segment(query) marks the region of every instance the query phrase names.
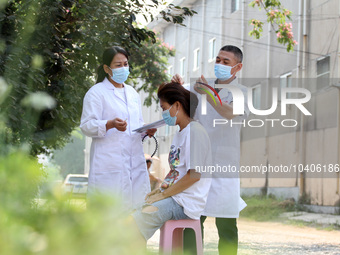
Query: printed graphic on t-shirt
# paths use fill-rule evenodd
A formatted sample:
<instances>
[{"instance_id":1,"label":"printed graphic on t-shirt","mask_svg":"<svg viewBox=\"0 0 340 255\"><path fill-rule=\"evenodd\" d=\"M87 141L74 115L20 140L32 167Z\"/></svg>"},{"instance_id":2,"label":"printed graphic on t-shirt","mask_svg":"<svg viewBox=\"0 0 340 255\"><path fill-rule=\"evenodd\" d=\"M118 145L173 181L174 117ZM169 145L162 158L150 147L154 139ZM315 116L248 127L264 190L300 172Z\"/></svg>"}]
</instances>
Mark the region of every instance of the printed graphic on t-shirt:
<instances>
[{"instance_id":1,"label":"printed graphic on t-shirt","mask_svg":"<svg viewBox=\"0 0 340 255\"><path fill-rule=\"evenodd\" d=\"M176 149L174 145L172 145L170 151L168 160L171 169L165 178L161 186L162 189L166 189L172 185L178 177L180 172L176 171L176 167L179 165L180 161L179 156L180 152L180 148L178 148Z\"/></svg>"},{"instance_id":2,"label":"printed graphic on t-shirt","mask_svg":"<svg viewBox=\"0 0 340 255\"><path fill-rule=\"evenodd\" d=\"M180 148L177 148L177 150L173 144L170 149L169 157L168 159L171 170L175 170L178 165L179 165L180 161L179 156L180 152Z\"/></svg>"},{"instance_id":3,"label":"printed graphic on t-shirt","mask_svg":"<svg viewBox=\"0 0 340 255\"><path fill-rule=\"evenodd\" d=\"M226 103L229 104L233 102L233 98L232 95L230 91L228 91L228 95L227 96L222 98L221 101Z\"/></svg>"}]
</instances>

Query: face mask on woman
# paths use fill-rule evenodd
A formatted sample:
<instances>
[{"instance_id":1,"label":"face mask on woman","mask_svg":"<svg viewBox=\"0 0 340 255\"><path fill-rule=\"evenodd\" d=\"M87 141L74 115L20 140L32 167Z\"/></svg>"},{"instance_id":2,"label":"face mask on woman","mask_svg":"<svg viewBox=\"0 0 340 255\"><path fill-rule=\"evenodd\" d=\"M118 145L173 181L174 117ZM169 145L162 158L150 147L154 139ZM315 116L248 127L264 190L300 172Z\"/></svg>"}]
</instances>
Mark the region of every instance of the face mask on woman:
<instances>
[{"instance_id":1,"label":"face mask on woman","mask_svg":"<svg viewBox=\"0 0 340 255\"><path fill-rule=\"evenodd\" d=\"M232 66L229 66L221 64L216 64L215 62L215 66L214 69L215 75L219 80L223 81L227 80L232 77L231 70L232 68L238 65L238 64L235 65L231 67Z\"/></svg>"},{"instance_id":2,"label":"face mask on woman","mask_svg":"<svg viewBox=\"0 0 340 255\"><path fill-rule=\"evenodd\" d=\"M175 116L173 118L170 114L170 110L172 106L171 104L171 107L169 109L165 110L162 112L162 116L166 124L170 126L175 126L176 124L177 117L178 111L178 109Z\"/></svg>"},{"instance_id":3,"label":"face mask on woman","mask_svg":"<svg viewBox=\"0 0 340 255\"><path fill-rule=\"evenodd\" d=\"M121 68L110 69L112 70L112 74L111 79L117 83L120 84L126 81L128 77L130 72L129 71L129 67L119 67Z\"/></svg>"}]
</instances>

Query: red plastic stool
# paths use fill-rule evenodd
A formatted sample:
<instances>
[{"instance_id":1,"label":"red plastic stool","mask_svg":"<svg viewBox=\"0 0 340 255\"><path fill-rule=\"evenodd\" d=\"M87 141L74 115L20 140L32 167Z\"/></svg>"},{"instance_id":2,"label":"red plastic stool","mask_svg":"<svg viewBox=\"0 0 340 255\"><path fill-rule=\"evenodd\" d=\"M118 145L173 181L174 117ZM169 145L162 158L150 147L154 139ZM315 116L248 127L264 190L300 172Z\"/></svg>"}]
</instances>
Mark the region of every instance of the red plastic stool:
<instances>
[{"instance_id":1,"label":"red plastic stool","mask_svg":"<svg viewBox=\"0 0 340 255\"><path fill-rule=\"evenodd\" d=\"M183 230L186 228L190 228L194 230L196 237L196 241L197 255L203 255L202 237L200 220L193 220L190 219L186 220L169 220L161 227L160 232L160 254L170 254L174 251L179 252L183 251Z\"/></svg>"}]
</instances>

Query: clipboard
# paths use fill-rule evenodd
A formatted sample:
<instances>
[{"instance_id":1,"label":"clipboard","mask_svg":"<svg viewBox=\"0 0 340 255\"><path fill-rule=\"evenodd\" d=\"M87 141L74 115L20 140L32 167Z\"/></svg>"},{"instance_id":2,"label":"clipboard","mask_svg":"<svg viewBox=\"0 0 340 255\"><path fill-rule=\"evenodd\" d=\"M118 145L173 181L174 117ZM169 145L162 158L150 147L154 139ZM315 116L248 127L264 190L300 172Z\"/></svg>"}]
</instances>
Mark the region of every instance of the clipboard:
<instances>
[{"instance_id":1,"label":"clipboard","mask_svg":"<svg viewBox=\"0 0 340 255\"><path fill-rule=\"evenodd\" d=\"M162 119L157 121L156 121L141 127L134 130L132 131L135 132L141 133L147 130L152 128L156 128L166 125L164 119Z\"/></svg>"}]
</instances>

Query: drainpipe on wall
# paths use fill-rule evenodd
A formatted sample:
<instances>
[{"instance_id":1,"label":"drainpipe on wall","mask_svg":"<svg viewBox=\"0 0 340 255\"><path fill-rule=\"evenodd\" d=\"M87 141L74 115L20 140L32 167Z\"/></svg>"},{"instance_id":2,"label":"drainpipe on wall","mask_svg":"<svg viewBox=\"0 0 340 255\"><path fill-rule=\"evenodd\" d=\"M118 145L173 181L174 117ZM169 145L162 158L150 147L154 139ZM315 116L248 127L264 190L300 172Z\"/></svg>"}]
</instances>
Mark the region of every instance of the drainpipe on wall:
<instances>
[{"instance_id":1,"label":"drainpipe on wall","mask_svg":"<svg viewBox=\"0 0 340 255\"><path fill-rule=\"evenodd\" d=\"M241 4L241 10L242 14L241 19L242 19L241 24L242 28L241 29L241 49L244 55L244 40L245 34L244 36L245 30L245 11L244 4L245 6L245 1L242 1ZM241 68L240 74L240 78L244 77L243 76L243 73Z\"/></svg>"},{"instance_id":2,"label":"drainpipe on wall","mask_svg":"<svg viewBox=\"0 0 340 255\"><path fill-rule=\"evenodd\" d=\"M179 74L180 74L180 70L179 72L178 68L180 65L175 64L178 63L178 54L175 54L174 59L174 67L173 65L174 74L178 73ZM177 44L177 26L179 25L175 24L174 25L174 32L173 36L175 37L173 39L174 43L175 48ZM178 66L177 68L175 67ZM175 70L177 69L178 71Z\"/></svg>"},{"instance_id":3,"label":"drainpipe on wall","mask_svg":"<svg viewBox=\"0 0 340 255\"><path fill-rule=\"evenodd\" d=\"M220 32L221 39L220 40L220 45L219 50L224 45L223 41L224 27L224 14L225 4L225 0L221 0L220 7L221 5L221 12L220 17L221 21L220 28L221 29Z\"/></svg>"},{"instance_id":4,"label":"drainpipe on wall","mask_svg":"<svg viewBox=\"0 0 340 255\"><path fill-rule=\"evenodd\" d=\"M270 82L271 76L271 30L272 32L271 24L268 24L268 37L267 56L267 66L266 75L267 79L266 90L266 98L265 102L266 104L265 106L267 109ZM269 148L269 141L268 134L269 130L266 124L265 127L265 149L264 154L266 157L266 163L267 167L269 163L269 158L268 154ZM267 174L266 173L264 189L267 194L267 192L269 184L269 175ZM261 90L261 92L261 97L263 94Z\"/></svg>"},{"instance_id":5,"label":"drainpipe on wall","mask_svg":"<svg viewBox=\"0 0 340 255\"><path fill-rule=\"evenodd\" d=\"M202 16L202 34L200 54L201 61L200 66L202 75L204 72L205 74L205 70L203 70L204 65L205 61L204 56L205 48L204 37L205 31L206 13L206 1L204 0L202 0L202 5L203 3L202 9L203 7Z\"/></svg>"},{"instance_id":6,"label":"drainpipe on wall","mask_svg":"<svg viewBox=\"0 0 340 255\"><path fill-rule=\"evenodd\" d=\"M298 39L299 45L298 43L297 60L297 70L296 75L297 85L299 85L299 82L302 77L300 70L302 68L301 49L301 44L303 29L302 17L303 5L303 0L299 0L299 9L298 18L299 16L298 23ZM297 127L295 130L295 144L294 153L298 153L302 144L299 144L300 140L298 136L301 132L301 131L303 127L300 123L300 132ZM299 186L298 184L299 174L297 171L296 175L296 179L295 186L297 187ZM297 120L299 116L297 110L295 116ZM300 85L303 87L303 84Z\"/></svg>"},{"instance_id":7,"label":"drainpipe on wall","mask_svg":"<svg viewBox=\"0 0 340 255\"><path fill-rule=\"evenodd\" d=\"M269 25L268 23L268 35L267 58L267 64L266 75L268 83L266 85L266 99L267 99L269 87L270 86L271 70L271 30L272 32L270 23ZM266 141L265 150L264 154L267 155L267 161L268 159L268 129L266 124L265 126L265 135ZM268 100L265 100L266 105L265 106L267 109ZM261 90L261 97L262 95L263 94Z\"/></svg>"},{"instance_id":8,"label":"drainpipe on wall","mask_svg":"<svg viewBox=\"0 0 340 255\"><path fill-rule=\"evenodd\" d=\"M302 28L303 32L302 53L302 74L301 76L303 82L306 77L306 65L307 59L306 61L307 56L306 52L307 48L307 8L307 0L303 0L303 8L302 6L303 12L302 10L303 15ZM299 141L300 147L299 146L300 151L300 163L304 165L305 165L306 159L306 135L304 122L305 122L304 114L301 114L300 121L301 130L300 131L300 143ZM300 196L305 195L306 193L306 172L302 172L301 174L300 172ZM305 87L304 81L301 87Z\"/></svg>"},{"instance_id":9,"label":"drainpipe on wall","mask_svg":"<svg viewBox=\"0 0 340 255\"><path fill-rule=\"evenodd\" d=\"M336 86L337 89L338 87L338 103L337 107L338 111L338 117L337 115L338 121L338 147L337 145L338 153L338 164L340 164L340 84L339 82ZM337 177L336 192L339 196L339 203L340 201L340 172L337 172ZM340 57L340 45L339 47L339 59ZM338 64L339 66L339 63Z\"/></svg>"},{"instance_id":10,"label":"drainpipe on wall","mask_svg":"<svg viewBox=\"0 0 340 255\"><path fill-rule=\"evenodd\" d=\"M337 116L338 120L338 127L337 125L338 131L338 136L337 138L338 142L337 146L338 154L338 164L340 164L340 83L338 80L338 84L332 86L338 89L338 97L337 106L338 112ZM337 172L337 177L336 190L336 194L338 194L339 196L339 203L340 203L340 172ZM340 66L339 63L340 59L340 37L339 39L339 45L338 62L338 66ZM339 69L338 71L339 75L340 78L340 67L338 67ZM338 205L340 206L340 204Z\"/></svg>"},{"instance_id":11,"label":"drainpipe on wall","mask_svg":"<svg viewBox=\"0 0 340 255\"><path fill-rule=\"evenodd\" d=\"M340 91L339 89L338 104L338 162L340 165ZM337 193L339 196L339 208L340 206L340 172L338 172L337 175ZM340 37L339 35L338 50L338 79L340 76ZM338 3L339 11L338 27L340 27L340 3ZM338 80L338 84L340 85L340 80Z\"/></svg>"},{"instance_id":12,"label":"drainpipe on wall","mask_svg":"<svg viewBox=\"0 0 340 255\"><path fill-rule=\"evenodd\" d=\"M338 76L337 74L338 79L336 87L338 88L338 164L340 164L340 38L339 36L338 49L338 63L337 61L338 67ZM337 194L339 195L339 206L340 208L340 172L337 172L337 176L336 193ZM338 27L340 26L340 3L338 3L339 10Z\"/></svg>"},{"instance_id":13,"label":"drainpipe on wall","mask_svg":"<svg viewBox=\"0 0 340 255\"><path fill-rule=\"evenodd\" d=\"M193 17L189 16L187 31L188 29L188 37L187 52L187 56L186 60L187 64L187 73L186 78L190 79L190 68L189 70L190 66L189 63L192 63L188 60L190 59L191 49L190 51L191 47L191 38L192 22L192 18ZM190 82L190 80L187 80L187 82Z\"/></svg>"}]
</instances>

